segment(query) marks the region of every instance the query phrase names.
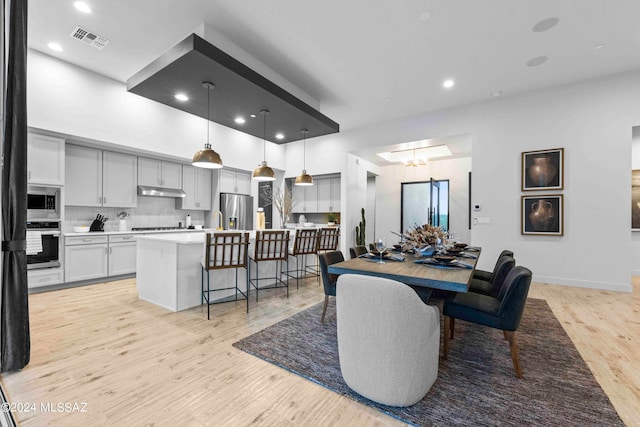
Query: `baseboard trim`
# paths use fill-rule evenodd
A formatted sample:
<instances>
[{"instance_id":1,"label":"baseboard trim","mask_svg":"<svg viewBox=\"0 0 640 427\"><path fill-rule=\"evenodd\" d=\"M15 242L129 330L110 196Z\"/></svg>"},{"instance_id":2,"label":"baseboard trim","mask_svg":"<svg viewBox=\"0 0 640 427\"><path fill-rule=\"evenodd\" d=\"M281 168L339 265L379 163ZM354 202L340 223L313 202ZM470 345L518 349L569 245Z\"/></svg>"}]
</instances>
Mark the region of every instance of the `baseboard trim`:
<instances>
[{"instance_id":1,"label":"baseboard trim","mask_svg":"<svg viewBox=\"0 0 640 427\"><path fill-rule=\"evenodd\" d=\"M532 279L533 282L568 286L603 290L623 292L629 293L633 292L633 287L630 282L626 284L617 283L599 282L552 277L534 275Z\"/></svg>"}]
</instances>

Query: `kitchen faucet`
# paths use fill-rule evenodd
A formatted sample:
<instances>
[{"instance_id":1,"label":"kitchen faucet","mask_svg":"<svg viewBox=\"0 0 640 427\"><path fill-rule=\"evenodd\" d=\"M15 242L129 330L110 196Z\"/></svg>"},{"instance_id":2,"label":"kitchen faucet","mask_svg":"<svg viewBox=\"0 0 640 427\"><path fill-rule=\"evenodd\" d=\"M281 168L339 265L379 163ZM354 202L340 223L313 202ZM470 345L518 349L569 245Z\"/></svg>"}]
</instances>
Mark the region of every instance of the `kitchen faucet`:
<instances>
[{"instance_id":1,"label":"kitchen faucet","mask_svg":"<svg viewBox=\"0 0 640 427\"><path fill-rule=\"evenodd\" d=\"M221 211L215 211L213 214L213 223L215 223L216 219L217 217L218 219L218 225L217 230L223 230L222 221L222 215Z\"/></svg>"}]
</instances>

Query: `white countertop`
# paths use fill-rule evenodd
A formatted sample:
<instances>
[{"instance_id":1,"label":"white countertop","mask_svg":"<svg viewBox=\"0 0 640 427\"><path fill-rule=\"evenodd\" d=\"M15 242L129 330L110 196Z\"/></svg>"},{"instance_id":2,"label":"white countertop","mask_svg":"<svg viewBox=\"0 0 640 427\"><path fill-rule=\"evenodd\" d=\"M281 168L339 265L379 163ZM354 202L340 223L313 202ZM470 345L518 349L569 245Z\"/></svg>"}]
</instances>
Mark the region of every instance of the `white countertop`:
<instances>
[{"instance_id":1,"label":"white countertop","mask_svg":"<svg viewBox=\"0 0 640 427\"><path fill-rule=\"evenodd\" d=\"M138 240L167 242L179 244L203 244L205 240L204 233L173 233L169 234L162 234L138 236L135 238ZM250 240L255 239L255 230L224 230L206 229L198 231L205 231L211 233L232 233L245 231L250 233Z\"/></svg>"},{"instance_id":2,"label":"white countertop","mask_svg":"<svg viewBox=\"0 0 640 427\"><path fill-rule=\"evenodd\" d=\"M112 235L151 234L174 233L186 233L203 232L207 229L176 229L172 230L159 230L123 231L115 231L93 232L77 233L79 232L64 232L63 235L67 237L83 236L92 235Z\"/></svg>"}]
</instances>

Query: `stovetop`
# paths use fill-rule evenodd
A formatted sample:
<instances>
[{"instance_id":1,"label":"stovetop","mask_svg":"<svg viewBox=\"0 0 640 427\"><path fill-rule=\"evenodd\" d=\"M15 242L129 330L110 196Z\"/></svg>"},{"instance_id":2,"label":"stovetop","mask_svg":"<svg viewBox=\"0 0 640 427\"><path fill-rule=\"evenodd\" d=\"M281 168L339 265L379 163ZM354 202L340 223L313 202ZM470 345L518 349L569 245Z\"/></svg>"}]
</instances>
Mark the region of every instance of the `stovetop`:
<instances>
[{"instance_id":1,"label":"stovetop","mask_svg":"<svg viewBox=\"0 0 640 427\"><path fill-rule=\"evenodd\" d=\"M166 227L132 227L131 231L148 231L167 230L185 230L188 228L182 227L174 227L168 226Z\"/></svg>"}]
</instances>

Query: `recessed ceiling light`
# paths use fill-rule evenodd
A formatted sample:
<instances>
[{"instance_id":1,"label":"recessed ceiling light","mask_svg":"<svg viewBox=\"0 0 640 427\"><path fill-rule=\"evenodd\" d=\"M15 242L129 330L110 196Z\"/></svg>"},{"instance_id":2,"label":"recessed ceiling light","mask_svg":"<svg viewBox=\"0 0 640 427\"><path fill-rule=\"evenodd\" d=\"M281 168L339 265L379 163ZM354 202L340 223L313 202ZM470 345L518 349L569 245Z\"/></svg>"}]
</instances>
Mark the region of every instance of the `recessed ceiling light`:
<instances>
[{"instance_id":1,"label":"recessed ceiling light","mask_svg":"<svg viewBox=\"0 0 640 427\"><path fill-rule=\"evenodd\" d=\"M243 124L247 121L242 117L237 117L234 119L235 123L239 124Z\"/></svg>"},{"instance_id":2,"label":"recessed ceiling light","mask_svg":"<svg viewBox=\"0 0 640 427\"><path fill-rule=\"evenodd\" d=\"M384 101L386 102L390 102L391 100L391 98L385 98Z\"/></svg>"},{"instance_id":3,"label":"recessed ceiling light","mask_svg":"<svg viewBox=\"0 0 640 427\"><path fill-rule=\"evenodd\" d=\"M454 80L450 79L448 79L443 82L443 87L446 88L450 88L454 86L455 84Z\"/></svg>"},{"instance_id":4,"label":"recessed ceiling light","mask_svg":"<svg viewBox=\"0 0 640 427\"><path fill-rule=\"evenodd\" d=\"M57 43L53 42L50 42L48 45L49 48L55 51L59 52L63 51L63 49L61 45Z\"/></svg>"},{"instance_id":5,"label":"recessed ceiling light","mask_svg":"<svg viewBox=\"0 0 640 427\"><path fill-rule=\"evenodd\" d=\"M548 56L538 56L527 61L526 64L529 67L533 67L538 66L543 64L548 60Z\"/></svg>"},{"instance_id":6,"label":"recessed ceiling light","mask_svg":"<svg viewBox=\"0 0 640 427\"><path fill-rule=\"evenodd\" d=\"M174 95L177 100L184 102L189 100L188 96L182 93L178 93Z\"/></svg>"},{"instance_id":7,"label":"recessed ceiling light","mask_svg":"<svg viewBox=\"0 0 640 427\"><path fill-rule=\"evenodd\" d=\"M256 118L256 115L254 114L250 114L251 119L252 118Z\"/></svg>"},{"instance_id":8,"label":"recessed ceiling light","mask_svg":"<svg viewBox=\"0 0 640 427\"><path fill-rule=\"evenodd\" d=\"M559 20L559 18L555 17L549 17L537 23L532 27L532 31L537 32L543 32L548 30L554 27L558 24Z\"/></svg>"},{"instance_id":9,"label":"recessed ceiling light","mask_svg":"<svg viewBox=\"0 0 640 427\"><path fill-rule=\"evenodd\" d=\"M274 136L278 139L280 140L285 138L284 134L280 133L278 133Z\"/></svg>"},{"instance_id":10,"label":"recessed ceiling light","mask_svg":"<svg viewBox=\"0 0 640 427\"><path fill-rule=\"evenodd\" d=\"M605 46L602 44L597 44L599 45L595 45L594 48L596 50L602 49Z\"/></svg>"},{"instance_id":11,"label":"recessed ceiling light","mask_svg":"<svg viewBox=\"0 0 640 427\"><path fill-rule=\"evenodd\" d=\"M491 96L495 98L502 96L502 91L495 91L491 93Z\"/></svg>"},{"instance_id":12,"label":"recessed ceiling light","mask_svg":"<svg viewBox=\"0 0 640 427\"><path fill-rule=\"evenodd\" d=\"M428 21L431 17L431 12L427 11L423 12L425 13L420 14L419 19L420 21L424 22Z\"/></svg>"},{"instance_id":13,"label":"recessed ceiling light","mask_svg":"<svg viewBox=\"0 0 640 427\"><path fill-rule=\"evenodd\" d=\"M86 13L88 14L92 12L91 8L85 2L77 1L75 2L74 3L74 7L78 10L84 13Z\"/></svg>"}]
</instances>

